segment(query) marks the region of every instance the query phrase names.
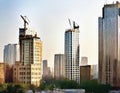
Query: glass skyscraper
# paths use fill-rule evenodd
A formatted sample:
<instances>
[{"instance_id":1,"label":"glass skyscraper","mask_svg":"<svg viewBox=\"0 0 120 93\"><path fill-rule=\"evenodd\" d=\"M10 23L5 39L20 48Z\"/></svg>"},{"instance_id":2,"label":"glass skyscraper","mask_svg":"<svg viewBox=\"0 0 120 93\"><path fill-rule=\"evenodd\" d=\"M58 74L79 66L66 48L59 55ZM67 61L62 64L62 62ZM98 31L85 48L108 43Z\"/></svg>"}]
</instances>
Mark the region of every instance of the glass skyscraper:
<instances>
[{"instance_id":1,"label":"glass skyscraper","mask_svg":"<svg viewBox=\"0 0 120 93\"><path fill-rule=\"evenodd\" d=\"M110 84L114 86L119 86L120 88L120 3L118 2L114 3L116 4L112 3L114 4L108 4L104 5L103 10L103 16L101 17L99 17L99 82L103 84Z\"/></svg>"},{"instance_id":2,"label":"glass skyscraper","mask_svg":"<svg viewBox=\"0 0 120 93\"><path fill-rule=\"evenodd\" d=\"M79 63L79 26L77 26L76 27L75 22L73 22L73 28L69 29L65 31L65 55L66 69L66 78L68 78L68 79L77 81L79 84L80 80L80 76Z\"/></svg>"}]
</instances>

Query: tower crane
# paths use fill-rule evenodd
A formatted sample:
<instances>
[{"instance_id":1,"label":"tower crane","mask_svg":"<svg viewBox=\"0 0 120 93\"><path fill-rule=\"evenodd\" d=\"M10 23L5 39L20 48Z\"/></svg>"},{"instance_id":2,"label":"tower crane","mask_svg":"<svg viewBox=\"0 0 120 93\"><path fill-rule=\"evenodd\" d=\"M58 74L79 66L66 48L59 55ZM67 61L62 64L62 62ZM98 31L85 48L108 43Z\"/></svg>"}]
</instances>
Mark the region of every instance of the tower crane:
<instances>
[{"instance_id":1,"label":"tower crane","mask_svg":"<svg viewBox=\"0 0 120 93\"><path fill-rule=\"evenodd\" d=\"M28 23L29 21L27 17L28 16L24 16L20 15L24 22L24 28L26 32L27 28L26 26L30 24Z\"/></svg>"},{"instance_id":2,"label":"tower crane","mask_svg":"<svg viewBox=\"0 0 120 93\"><path fill-rule=\"evenodd\" d=\"M73 23L71 26L71 20L69 18L68 20L71 28L72 30L72 26L73 24L73 29L79 28L79 25L74 21L72 21Z\"/></svg>"},{"instance_id":3,"label":"tower crane","mask_svg":"<svg viewBox=\"0 0 120 93\"><path fill-rule=\"evenodd\" d=\"M74 29L79 28L79 26L74 20L73 22L73 27Z\"/></svg>"},{"instance_id":4,"label":"tower crane","mask_svg":"<svg viewBox=\"0 0 120 93\"><path fill-rule=\"evenodd\" d=\"M72 28L71 21L72 20L68 19L70 26L71 30Z\"/></svg>"}]
</instances>

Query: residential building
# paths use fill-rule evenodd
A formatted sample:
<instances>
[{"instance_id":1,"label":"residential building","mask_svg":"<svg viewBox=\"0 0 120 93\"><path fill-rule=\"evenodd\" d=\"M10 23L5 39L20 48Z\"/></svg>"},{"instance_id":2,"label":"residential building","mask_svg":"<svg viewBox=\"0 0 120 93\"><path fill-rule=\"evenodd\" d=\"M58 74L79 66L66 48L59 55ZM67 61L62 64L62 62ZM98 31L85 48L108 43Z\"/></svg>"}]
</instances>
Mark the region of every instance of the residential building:
<instances>
[{"instance_id":1,"label":"residential building","mask_svg":"<svg viewBox=\"0 0 120 93\"><path fill-rule=\"evenodd\" d=\"M66 78L68 78L68 79L77 81L79 84L80 80L80 76L79 63L79 26L75 24L77 23L73 22L73 28L69 29L65 31L65 56L66 68L65 66L66 70Z\"/></svg>"},{"instance_id":2,"label":"residential building","mask_svg":"<svg viewBox=\"0 0 120 93\"><path fill-rule=\"evenodd\" d=\"M65 78L65 55L63 54L55 54L54 57L54 78Z\"/></svg>"},{"instance_id":3,"label":"residential building","mask_svg":"<svg viewBox=\"0 0 120 93\"><path fill-rule=\"evenodd\" d=\"M109 85L120 87L120 63L119 65L120 61L120 3L118 2L117 2L113 4L108 4L104 5L103 10L102 9L103 16L101 17L99 17L99 43L98 47L99 47L98 51L99 59L99 82L103 84L111 84Z\"/></svg>"},{"instance_id":4,"label":"residential building","mask_svg":"<svg viewBox=\"0 0 120 93\"><path fill-rule=\"evenodd\" d=\"M5 81L5 69L4 71L5 67L4 63L0 63L0 84L3 84Z\"/></svg>"}]
</instances>

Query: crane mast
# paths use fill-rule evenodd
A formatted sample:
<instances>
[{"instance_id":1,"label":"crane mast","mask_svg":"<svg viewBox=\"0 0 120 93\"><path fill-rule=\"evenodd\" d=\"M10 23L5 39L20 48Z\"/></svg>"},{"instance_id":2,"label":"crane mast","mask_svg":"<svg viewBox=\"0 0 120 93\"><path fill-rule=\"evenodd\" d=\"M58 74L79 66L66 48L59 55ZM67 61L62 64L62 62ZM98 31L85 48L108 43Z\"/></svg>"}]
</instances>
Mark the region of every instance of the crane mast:
<instances>
[{"instance_id":1,"label":"crane mast","mask_svg":"<svg viewBox=\"0 0 120 93\"><path fill-rule=\"evenodd\" d=\"M27 28L27 25L29 25L28 21L29 21L26 16L24 16L20 15L24 22L24 28L26 32Z\"/></svg>"}]
</instances>

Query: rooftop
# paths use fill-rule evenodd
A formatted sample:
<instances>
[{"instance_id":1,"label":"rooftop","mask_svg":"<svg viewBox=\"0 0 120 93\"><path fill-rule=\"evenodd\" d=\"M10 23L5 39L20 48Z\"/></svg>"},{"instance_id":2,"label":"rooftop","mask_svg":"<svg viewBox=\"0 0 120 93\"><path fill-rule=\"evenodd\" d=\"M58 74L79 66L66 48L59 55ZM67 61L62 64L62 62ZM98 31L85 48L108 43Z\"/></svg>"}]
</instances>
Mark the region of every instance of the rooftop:
<instances>
[{"instance_id":1,"label":"rooftop","mask_svg":"<svg viewBox=\"0 0 120 93\"><path fill-rule=\"evenodd\" d=\"M120 7L120 2L118 1L117 0L115 4L114 2L111 4L105 4L104 7L117 7L115 6Z\"/></svg>"}]
</instances>

